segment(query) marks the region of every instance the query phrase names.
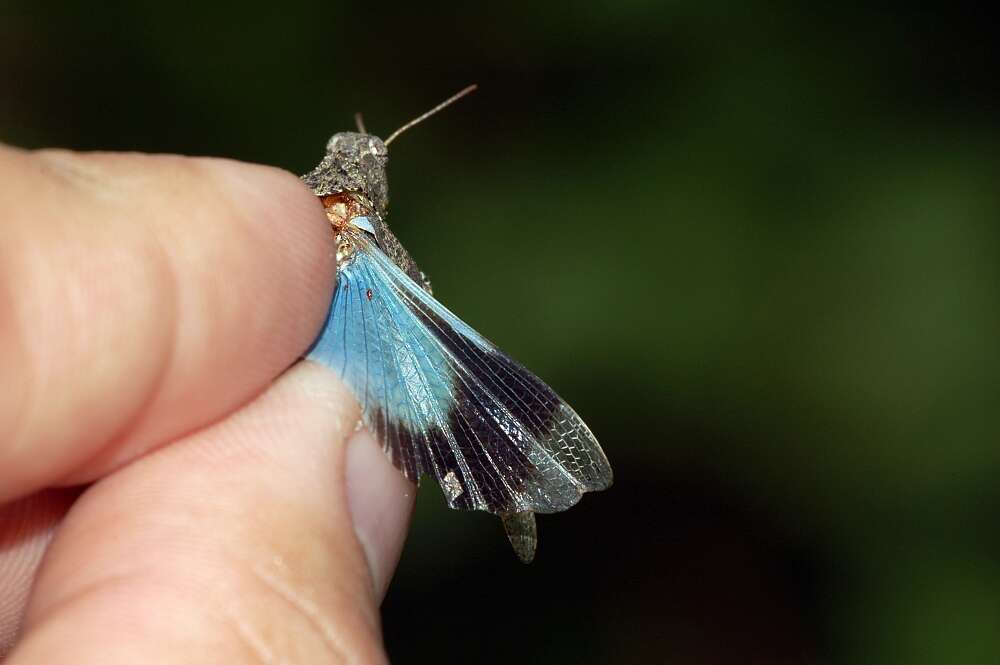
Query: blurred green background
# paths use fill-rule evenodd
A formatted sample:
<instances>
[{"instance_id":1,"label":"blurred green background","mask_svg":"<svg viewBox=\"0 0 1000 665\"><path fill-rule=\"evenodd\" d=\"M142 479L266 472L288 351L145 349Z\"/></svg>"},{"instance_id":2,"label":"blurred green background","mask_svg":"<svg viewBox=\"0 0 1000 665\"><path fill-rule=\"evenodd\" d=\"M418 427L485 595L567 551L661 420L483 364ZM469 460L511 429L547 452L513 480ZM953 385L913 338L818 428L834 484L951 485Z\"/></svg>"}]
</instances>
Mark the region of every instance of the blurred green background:
<instances>
[{"instance_id":1,"label":"blurred green background","mask_svg":"<svg viewBox=\"0 0 1000 665\"><path fill-rule=\"evenodd\" d=\"M436 487L425 484L403 560L383 608L387 649L395 662L694 663L983 663L1000 655L1000 558L997 424L1000 314L998 47L993 23L970 4L918 9L914 3L610 2L448 6L436 3L247 2L204 9L181 3L41 3L5 0L0 7L0 140L20 145L221 155L305 172L318 161L330 133L353 128L352 113L362 109L369 129L382 136L471 81L481 90L393 144L390 166L392 226L432 279L439 299L554 386L592 424L616 470L615 486L561 515L542 517L539 558L528 568L515 561L494 518L448 512Z\"/></svg>"}]
</instances>

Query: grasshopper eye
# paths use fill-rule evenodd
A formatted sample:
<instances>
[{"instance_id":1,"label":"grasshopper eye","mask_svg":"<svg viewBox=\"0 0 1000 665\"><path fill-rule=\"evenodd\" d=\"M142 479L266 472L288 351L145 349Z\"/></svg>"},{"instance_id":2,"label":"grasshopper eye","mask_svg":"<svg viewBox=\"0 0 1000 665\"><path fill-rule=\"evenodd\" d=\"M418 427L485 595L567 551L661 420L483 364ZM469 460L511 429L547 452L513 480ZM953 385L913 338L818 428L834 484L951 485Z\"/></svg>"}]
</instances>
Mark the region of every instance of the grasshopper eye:
<instances>
[{"instance_id":1,"label":"grasshopper eye","mask_svg":"<svg viewBox=\"0 0 1000 665\"><path fill-rule=\"evenodd\" d=\"M382 141L374 138L369 138L368 145L370 153L376 157L382 157L387 156L387 149Z\"/></svg>"}]
</instances>

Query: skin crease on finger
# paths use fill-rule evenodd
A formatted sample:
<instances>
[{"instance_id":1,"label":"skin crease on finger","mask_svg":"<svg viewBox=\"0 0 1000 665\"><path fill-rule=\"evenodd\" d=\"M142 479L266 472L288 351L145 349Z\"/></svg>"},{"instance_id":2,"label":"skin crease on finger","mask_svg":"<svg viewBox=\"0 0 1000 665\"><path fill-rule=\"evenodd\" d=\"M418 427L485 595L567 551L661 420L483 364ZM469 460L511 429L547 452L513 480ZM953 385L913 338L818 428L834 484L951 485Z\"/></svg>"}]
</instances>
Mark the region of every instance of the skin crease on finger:
<instances>
[{"instance_id":1,"label":"skin crease on finger","mask_svg":"<svg viewBox=\"0 0 1000 665\"><path fill-rule=\"evenodd\" d=\"M77 489L46 490L4 505L0 505L0 660L10 651L17 636L24 610L38 566L56 528L79 494Z\"/></svg>"},{"instance_id":2,"label":"skin crease on finger","mask_svg":"<svg viewBox=\"0 0 1000 665\"><path fill-rule=\"evenodd\" d=\"M0 146L0 312L0 362L5 374L0 393L0 503L50 485L89 482L172 439L205 426L247 402L303 352L322 323L333 280L332 238L320 205L295 176L277 169L222 160L128 154L80 154L63 151L26 152Z\"/></svg>"}]
</instances>

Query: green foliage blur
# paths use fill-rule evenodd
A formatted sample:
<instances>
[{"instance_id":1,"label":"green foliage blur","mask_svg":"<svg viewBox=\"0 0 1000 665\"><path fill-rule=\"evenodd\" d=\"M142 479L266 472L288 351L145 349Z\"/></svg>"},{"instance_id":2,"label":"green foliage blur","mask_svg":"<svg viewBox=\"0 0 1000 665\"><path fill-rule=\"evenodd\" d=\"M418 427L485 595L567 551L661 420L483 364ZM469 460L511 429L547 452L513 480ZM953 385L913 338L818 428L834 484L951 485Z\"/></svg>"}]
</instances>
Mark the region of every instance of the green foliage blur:
<instances>
[{"instance_id":1,"label":"green foliage blur","mask_svg":"<svg viewBox=\"0 0 1000 665\"><path fill-rule=\"evenodd\" d=\"M564 514L542 517L539 557L529 568L516 563L494 518L448 512L436 487L425 483L403 561L383 609L387 647L394 662L693 663L983 663L1000 655L1000 447L997 440L1000 309L998 46L989 20L971 5L656 2L503 4L262 2L202 6L179 3L52 3L6 0L0 8L0 140L19 145L220 155L305 172L318 161L330 133L353 128L352 113L362 110L369 130L382 136L471 81L481 90L392 144L390 221L448 306L555 387L590 423L616 469L616 485Z\"/></svg>"}]
</instances>

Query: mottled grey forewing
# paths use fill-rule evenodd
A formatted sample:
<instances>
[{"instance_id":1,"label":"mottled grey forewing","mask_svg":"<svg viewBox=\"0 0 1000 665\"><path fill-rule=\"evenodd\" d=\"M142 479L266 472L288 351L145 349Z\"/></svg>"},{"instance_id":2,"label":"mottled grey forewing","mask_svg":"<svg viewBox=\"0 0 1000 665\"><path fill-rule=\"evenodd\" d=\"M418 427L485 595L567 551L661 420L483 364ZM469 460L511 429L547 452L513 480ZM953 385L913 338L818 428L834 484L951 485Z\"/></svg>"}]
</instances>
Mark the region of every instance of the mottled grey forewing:
<instances>
[{"instance_id":1,"label":"mottled grey forewing","mask_svg":"<svg viewBox=\"0 0 1000 665\"><path fill-rule=\"evenodd\" d=\"M333 368L357 394L366 424L377 435L395 465L412 480L427 472L437 478L451 507L505 513L517 511L556 512L576 504L583 492L604 489L611 484L611 469L594 436L574 411L538 378L504 354L435 300L387 258L366 235L351 235L358 251L339 267L337 289L325 329L307 356Z\"/></svg>"}]
</instances>

